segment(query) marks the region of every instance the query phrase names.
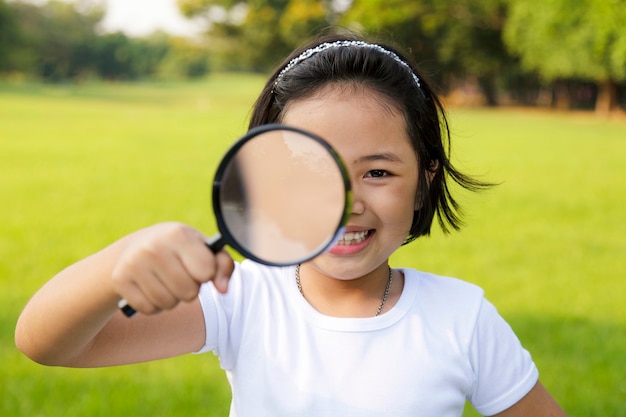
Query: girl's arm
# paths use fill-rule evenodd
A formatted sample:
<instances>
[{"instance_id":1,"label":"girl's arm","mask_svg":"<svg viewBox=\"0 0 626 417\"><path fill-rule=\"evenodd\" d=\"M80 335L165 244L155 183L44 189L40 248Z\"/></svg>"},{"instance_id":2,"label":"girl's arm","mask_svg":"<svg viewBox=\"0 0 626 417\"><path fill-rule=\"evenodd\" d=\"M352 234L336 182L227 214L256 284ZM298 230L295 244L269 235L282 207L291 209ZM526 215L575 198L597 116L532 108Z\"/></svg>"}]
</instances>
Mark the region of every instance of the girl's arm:
<instances>
[{"instance_id":1,"label":"girl's arm","mask_svg":"<svg viewBox=\"0 0 626 417\"><path fill-rule=\"evenodd\" d=\"M205 332L204 319L197 296L201 283L213 280L218 290L224 292L234 267L233 261L227 253L222 251L215 255L205 246L205 237L199 232L187 226L169 222L141 230L118 241L99 252L65 269L42 287L27 304L18 321L15 335L17 347L33 360L46 365L85 367L119 365L169 357L198 350L204 344ZM119 312L117 304L123 297L140 313L129 319Z\"/></svg>"},{"instance_id":2,"label":"girl's arm","mask_svg":"<svg viewBox=\"0 0 626 417\"><path fill-rule=\"evenodd\" d=\"M531 391L513 406L498 414L493 417L526 417L530 416L537 417L567 417L565 413L539 381Z\"/></svg>"}]
</instances>

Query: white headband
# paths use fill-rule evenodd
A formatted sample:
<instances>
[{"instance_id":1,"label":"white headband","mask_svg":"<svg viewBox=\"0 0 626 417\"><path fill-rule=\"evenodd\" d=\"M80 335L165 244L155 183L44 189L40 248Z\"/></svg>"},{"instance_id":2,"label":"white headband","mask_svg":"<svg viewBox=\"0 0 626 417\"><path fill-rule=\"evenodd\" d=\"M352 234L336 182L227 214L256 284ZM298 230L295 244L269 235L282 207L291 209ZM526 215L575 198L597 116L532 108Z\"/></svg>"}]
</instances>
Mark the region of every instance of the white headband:
<instances>
[{"instance_id":1,"label":"white headband","mask_svg":"<svg viewBox=\"0 0 626 417\"><path fill-rule=\"evenodd\" d=\"M388 56L408 70L418 88L421 88L420 80L408 64L396 54L376 44L372 44L361 41L352 41L344 40L342 41L338 41L323 43L315 47L306 50L296 57L291 60L280 72L276 78L274 85L275 87L284 75L301 62L320 52L333 48L347 47L366 48L375 50Z\"/></svg>"}]
</instances>

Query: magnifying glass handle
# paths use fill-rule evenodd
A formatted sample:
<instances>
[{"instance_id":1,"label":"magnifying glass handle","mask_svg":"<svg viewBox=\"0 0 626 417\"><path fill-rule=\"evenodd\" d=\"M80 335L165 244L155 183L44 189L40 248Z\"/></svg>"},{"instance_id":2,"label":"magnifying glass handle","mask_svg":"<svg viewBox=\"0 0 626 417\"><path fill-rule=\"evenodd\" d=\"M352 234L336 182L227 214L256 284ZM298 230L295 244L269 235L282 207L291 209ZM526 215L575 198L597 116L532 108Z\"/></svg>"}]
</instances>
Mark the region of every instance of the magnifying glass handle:
<instances>
[{"instance_id":1,"label":"magnifying glass handle","mask_svg":"<svg viewBox=\"0 0 626 417\"><path fill-rule=\"evenodd\" d=\"M127 301L125 299L121 299L118 303L118 307L122 312L125 316L129 318L136 314L137 311L129 305Z\"/></svg>"},{"instance_id":2,"label":"magnifying glass handle","mask_svg":"<svg viewBox=\"0 0 626 417\"><path fill-rule=\"evenodd\" d=\"M211 237L206 240L205 245L215 254L221 250L225 245L225 241L219 233ZM137 311L132 307L131 307L125 299L121 299L118 303L118 307L122 312L125 316L129 318L136 314Z\"/></svg>"},{"instance_id":3,"label":"magnifying glass handle","mask_svg":"<svg viewBox=\"0 0 626 417\"><path fill-rule=\"evenodd\" d=\"M208 248L215 254L221 250L222 250L226 243L221 234L218 233L211 237L207 239L205 243Z\"/></svg>"}]
</instances>

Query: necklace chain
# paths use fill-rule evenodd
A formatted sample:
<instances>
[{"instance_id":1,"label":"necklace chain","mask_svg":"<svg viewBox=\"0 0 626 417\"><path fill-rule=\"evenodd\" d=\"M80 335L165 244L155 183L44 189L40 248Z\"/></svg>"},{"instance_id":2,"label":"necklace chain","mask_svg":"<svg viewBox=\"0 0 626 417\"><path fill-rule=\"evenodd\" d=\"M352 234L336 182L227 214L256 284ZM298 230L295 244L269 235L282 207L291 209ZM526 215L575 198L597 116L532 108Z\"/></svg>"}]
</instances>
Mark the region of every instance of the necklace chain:
<instances>
[{"instance_id":1,"label":"necklace chain","mask_svg":"<svg viewBox=\"0 0 626 417\"><path fill-rule=\"evenodd\" d=\"M385 304L389 294L393 279L393 270L388 266L389 273L387 282L385 290L380 303L374 316L379 316ZM299 263L296 267L295 276L297 287L302 296L305 298L302 287L300 279L300 269L301 265Z\"/></svg>"}]
</instances>

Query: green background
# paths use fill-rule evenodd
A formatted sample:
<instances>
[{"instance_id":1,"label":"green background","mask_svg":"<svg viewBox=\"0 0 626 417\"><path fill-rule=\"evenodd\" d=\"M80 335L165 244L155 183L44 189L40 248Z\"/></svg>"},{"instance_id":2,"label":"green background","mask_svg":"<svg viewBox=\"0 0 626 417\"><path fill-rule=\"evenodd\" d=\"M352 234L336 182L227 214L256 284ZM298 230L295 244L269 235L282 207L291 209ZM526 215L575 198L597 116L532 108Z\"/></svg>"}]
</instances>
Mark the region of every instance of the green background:
<instances>
[{"instance_id":1,"label":"green background","mask_svg":"<svg viewBox=\"0 0 626 417\"><path fill-rule=\"evenodd\" d=\"M0 84L0 377L0 416L227 416L230 390L213 354L185 356L159 362L102 369L83 370L43 367L22 356L13 345L13 330L20 311L34 291L61 269L130 232L157 222L174 220L188 223L208 234L215 232L210 200L210 185L217 163L230 144L245 131L251 106L264 81L259 76L216 74L207 80L182 83L51 85L29 84ZM392 266L406 266L458 277L482 286L488 297L510 323L539 366L542 381L571 416L626 417L626 306L624 302L626 266L626 118L600 117L590 114L514 109L450 109L453 138L453 161L459 168L501 185L480 194L459 194L466 211L466 228L445 237L436 227L430 238L421 238L395 253ZM476 415L469 405L465 416Z\"/></svg>"}]
</instances>

